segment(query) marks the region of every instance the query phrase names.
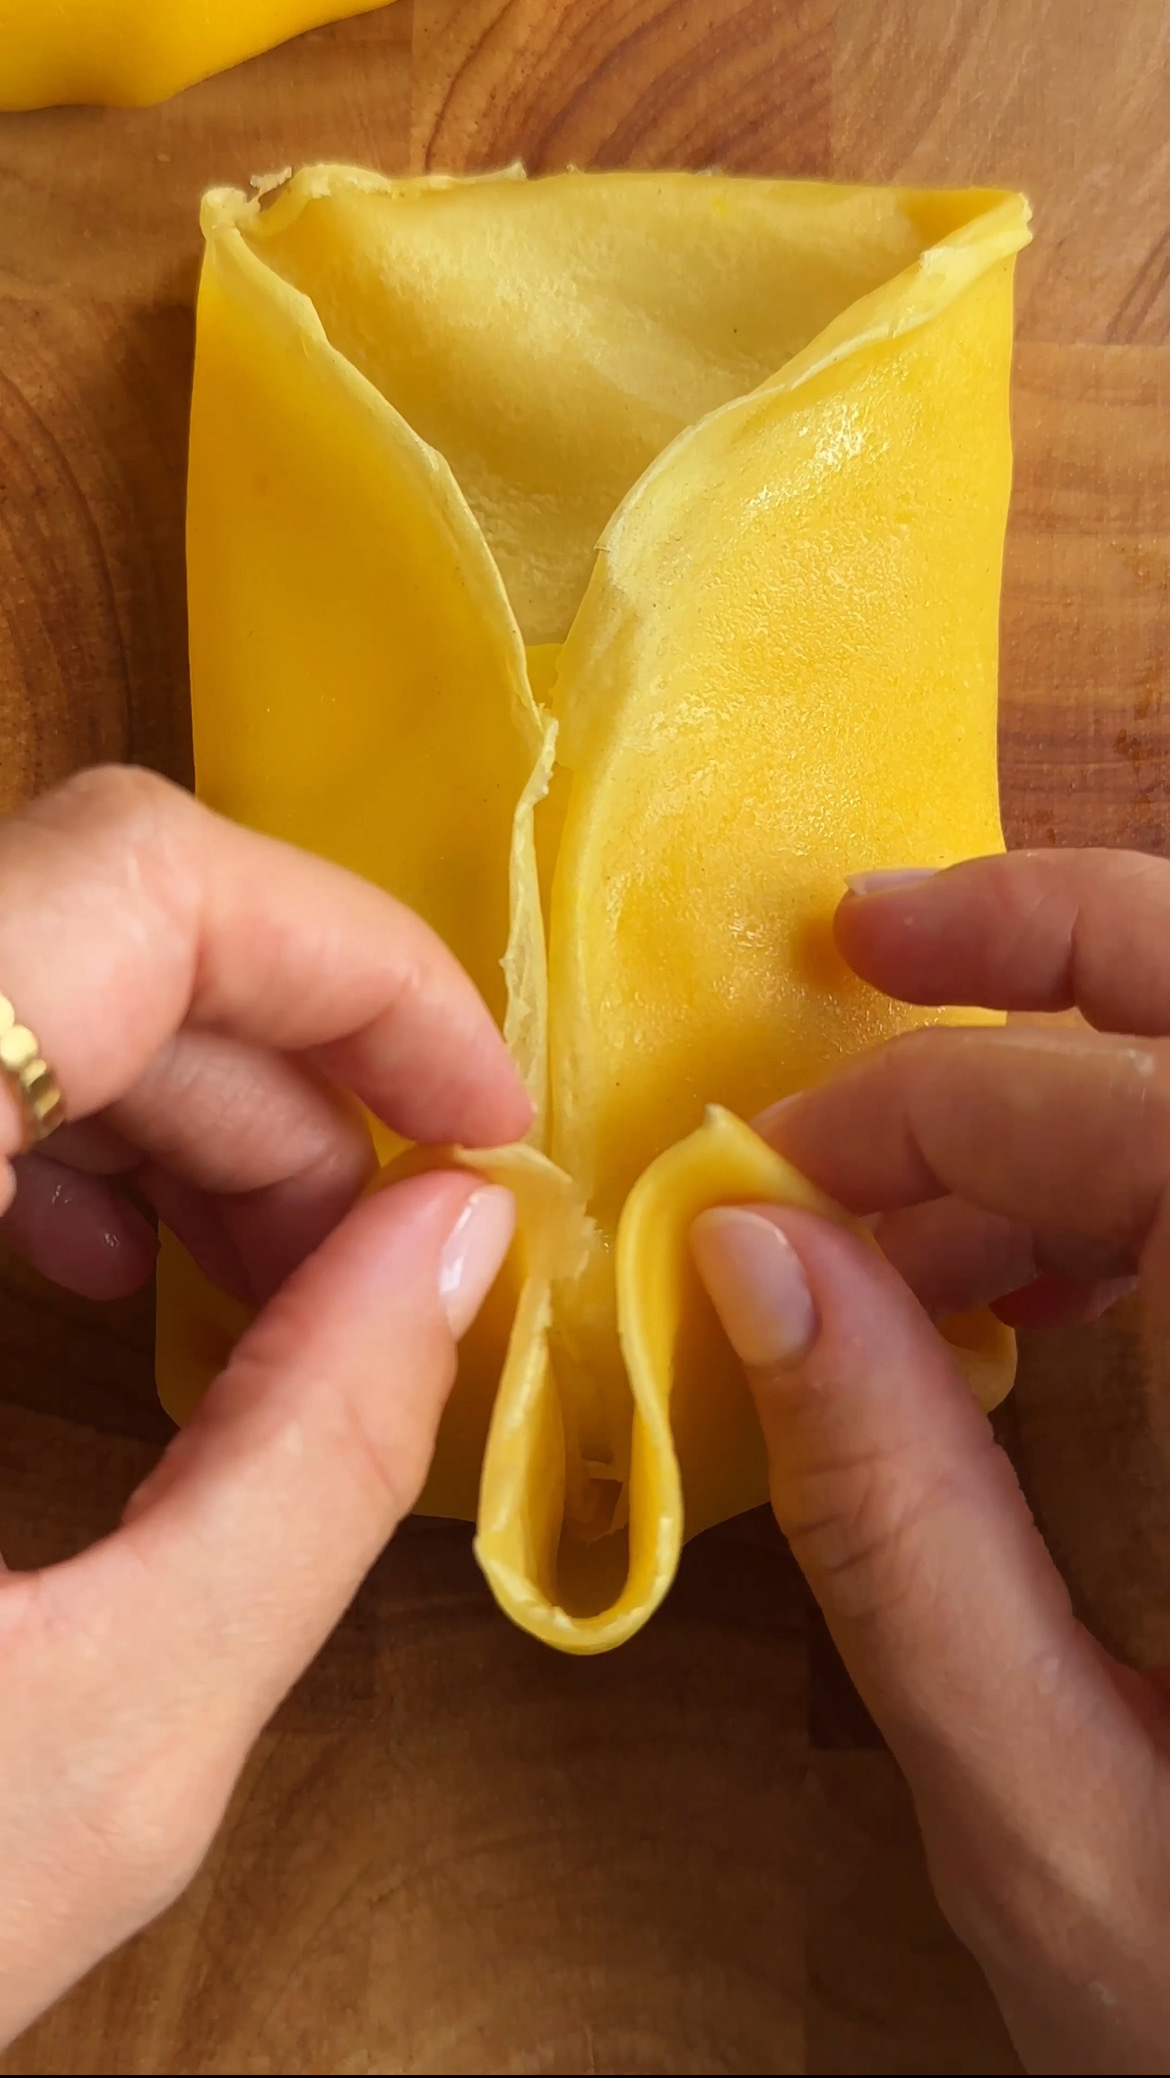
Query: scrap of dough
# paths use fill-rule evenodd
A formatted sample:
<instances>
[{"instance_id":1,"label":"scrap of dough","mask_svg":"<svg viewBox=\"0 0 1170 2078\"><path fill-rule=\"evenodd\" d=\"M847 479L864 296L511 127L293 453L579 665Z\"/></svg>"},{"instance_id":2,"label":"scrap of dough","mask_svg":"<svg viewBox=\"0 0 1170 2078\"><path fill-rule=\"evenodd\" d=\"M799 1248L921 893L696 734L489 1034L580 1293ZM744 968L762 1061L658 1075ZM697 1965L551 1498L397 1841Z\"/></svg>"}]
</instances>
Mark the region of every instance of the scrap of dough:
<instances>
[{"instance_id":1,"label":"scrap of dough","mask_svg":"<svg viewBox=\"0 0 1170 2078\"><path fill-rule=\"evenodd\" d=\"M389 0L196 0L75 0L0 0L0 112L77 103L137 108L164 100L183 88L310 29L389 4Z\"/></svg>"}]
</instances>

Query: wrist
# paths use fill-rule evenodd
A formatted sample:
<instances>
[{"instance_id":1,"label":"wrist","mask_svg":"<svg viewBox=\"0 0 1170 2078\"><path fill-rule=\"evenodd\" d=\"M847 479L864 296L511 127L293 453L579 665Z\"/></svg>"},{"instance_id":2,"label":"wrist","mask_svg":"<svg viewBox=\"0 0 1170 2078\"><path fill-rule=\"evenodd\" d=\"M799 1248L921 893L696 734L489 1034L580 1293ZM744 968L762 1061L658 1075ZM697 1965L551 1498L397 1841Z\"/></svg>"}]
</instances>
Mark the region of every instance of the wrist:
<instances>
[{"instance_id":1,"label":"wrist","mask_svg":"<svg viewBox=\"0 0 1170 2078\"><path fill-rule=\"evenodd\" d=\"M1033 1842L998 1843L985 1828L977 1851L952 1825L941 1848L926 1834L928 1866L943 1915L985 1974L1025 2068L1037 2072L1163 2072L1170 2052L1170 1991L1160 1937L1166 1916L1165 1901L1150 1897L1138 1862L1123 1852L1092 1854L1073 1820L1049 1851Z\"/></svg>"}]
</instances>

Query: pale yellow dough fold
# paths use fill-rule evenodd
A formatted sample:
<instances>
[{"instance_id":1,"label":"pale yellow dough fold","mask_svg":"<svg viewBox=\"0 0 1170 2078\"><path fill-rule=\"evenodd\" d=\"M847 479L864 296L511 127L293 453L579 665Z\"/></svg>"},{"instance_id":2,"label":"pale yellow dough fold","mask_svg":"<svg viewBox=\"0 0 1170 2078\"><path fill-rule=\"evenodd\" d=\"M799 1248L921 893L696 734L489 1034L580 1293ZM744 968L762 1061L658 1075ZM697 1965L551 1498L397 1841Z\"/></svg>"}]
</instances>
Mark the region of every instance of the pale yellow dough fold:
<instances>
[{"instance_id":1,"label":"pale yellow dough fold","mask_svg":"<svg viewBox=\"0 0 1170 2078\"><path fill-rule=\"evenodd\" d=\"M763 1103L818 1078L850 1052L943 1014L894 1005L850 977L833 948L830 920L848 870L948 861L999 849L995 728L999 580L1010 473L1008 414L1013 256L1028 237L1023 199L659 173L390 181L352 168L313 167L264 202L224 189L207 197L188 495L192 681L198 787L215 807L343 862L415 905L455 948L501 1021L539 1109L527 1147L453 1156L512 1186L521 1212L514 1254L466 1345L423 1508L478 1520L477 1553L500 1603L526 1629L569 1652L604 1651L637 1631L671 1585L682 1538L766 1498L762 1444L746 1388L688 1262L689 1221L717 1202L802 1203L844 1220L741 1122ZM159 1383L166 1405L184 1418L244 1324L168 1238L160 1278ZM1011 1386L1015 1343L989 1313L946 1324L962 1369L985 1407Z\"/></svg>"}]
</instances>

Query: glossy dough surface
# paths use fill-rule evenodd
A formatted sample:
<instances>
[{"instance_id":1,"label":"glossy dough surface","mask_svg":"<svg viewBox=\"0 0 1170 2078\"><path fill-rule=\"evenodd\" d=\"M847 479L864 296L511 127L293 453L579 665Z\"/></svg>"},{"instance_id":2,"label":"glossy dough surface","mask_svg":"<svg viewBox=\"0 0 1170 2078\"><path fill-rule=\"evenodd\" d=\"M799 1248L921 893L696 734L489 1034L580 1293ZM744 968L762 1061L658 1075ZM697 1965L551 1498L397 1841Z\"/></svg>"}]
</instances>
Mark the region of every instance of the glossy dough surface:
<instances>
[{"instance_id":1,"label":"glossy dough surface","mask_svg":"<svg viewBox=\"0 0 1170 2078\"><path fill-rule=\"evenodd\" d=\"M672 173L392 181L353 169L318 166L263 201L224 189L207 197L192 429L188 538L195 745L199 791L218 809L341 861L418 907L466 963L502 1023L540 1110L531 1145L463 1159L515 1189L521 1213L514 1254L466 1345L423 1507L478 1520L477 1552L502 1606L533 1633L571 1652L601 1651L635 1632L669 1588L682 1538L767 1497L762 1449L747 1391L688 1264L687 1228L705 1206L752 1199L827 1205L740 1121L860 1048L940 1015L892 1004L850 977L833 949L830 918L850 869L947 861L997 849L996 682L1000 567L1010 474L1011 274L1028 215L1017 195L876 190ZM160 1291L159 1389L181 1419L225 1358L245 1318L167 1241ZM946 1324L968 1383L988 1407L1011 1386L1013 1337L984 1313Z\"/></svg>"},{"instance_id":2,"label":"glossy dough surface","mask_svg":"<svg viewBox=\"0 0 1170 2078\"><path fill-rule=\"evenodd\" d=\"M142 106L164 100L179 90L307 30L388 4L390 0L0 0L0 110L18 110L67 104Z\"/></svg>"}]
</instances>

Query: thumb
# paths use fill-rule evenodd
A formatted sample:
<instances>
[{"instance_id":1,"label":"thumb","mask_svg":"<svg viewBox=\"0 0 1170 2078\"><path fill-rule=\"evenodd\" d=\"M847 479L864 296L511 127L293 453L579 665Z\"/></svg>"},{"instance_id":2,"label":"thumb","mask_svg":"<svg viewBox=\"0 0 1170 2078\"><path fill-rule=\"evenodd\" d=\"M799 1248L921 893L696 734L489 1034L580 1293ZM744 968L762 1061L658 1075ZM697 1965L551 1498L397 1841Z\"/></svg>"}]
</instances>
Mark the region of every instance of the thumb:
<instances>
[{"instance_id":1,"label":"thumb","mask_svg":"<svg viewBox=\"0 0 1170 2078\"><path fill-rule=\"evenodd\" d=\"M514 1224L511 1194L464 1175L433 1172L363 1201L296 1272L244 1337L195 1418L133 1500L122 1529L76 1558L39 1575L7 1576L0 1599L0 1639L19 1672L0 1718L0 1769L7 1791L0 1813L0 1944L7 1963L0 1991L0 2039L11 2034L103 1953L169 1902L202 1859L253 1738L337 1621L422 1484L455 1365L455 1347L500 1267Z\"/></svg>"},{"instance_id":2,"label":"thumb","mask_svg":"<svg viewBox=\"0 0 1170 2078\"><path fill-rule=\"evenodd\" d=\"M1140 1737L1103 1654L1078 1624L1010 1466L931 1322L888 1262L860 1238L805 1211L762 1206L708 1211L691 1228L695 1262L732 1343L743 1360L765 1433L775 1513L821 1606L854 1681L903 1765L923 1811L932 1803L965 1812L985 1837L1051 1841L1062 1836L1076 1782L1115 1776L1121 1751Z\"/></svg>"}]
</instances>

